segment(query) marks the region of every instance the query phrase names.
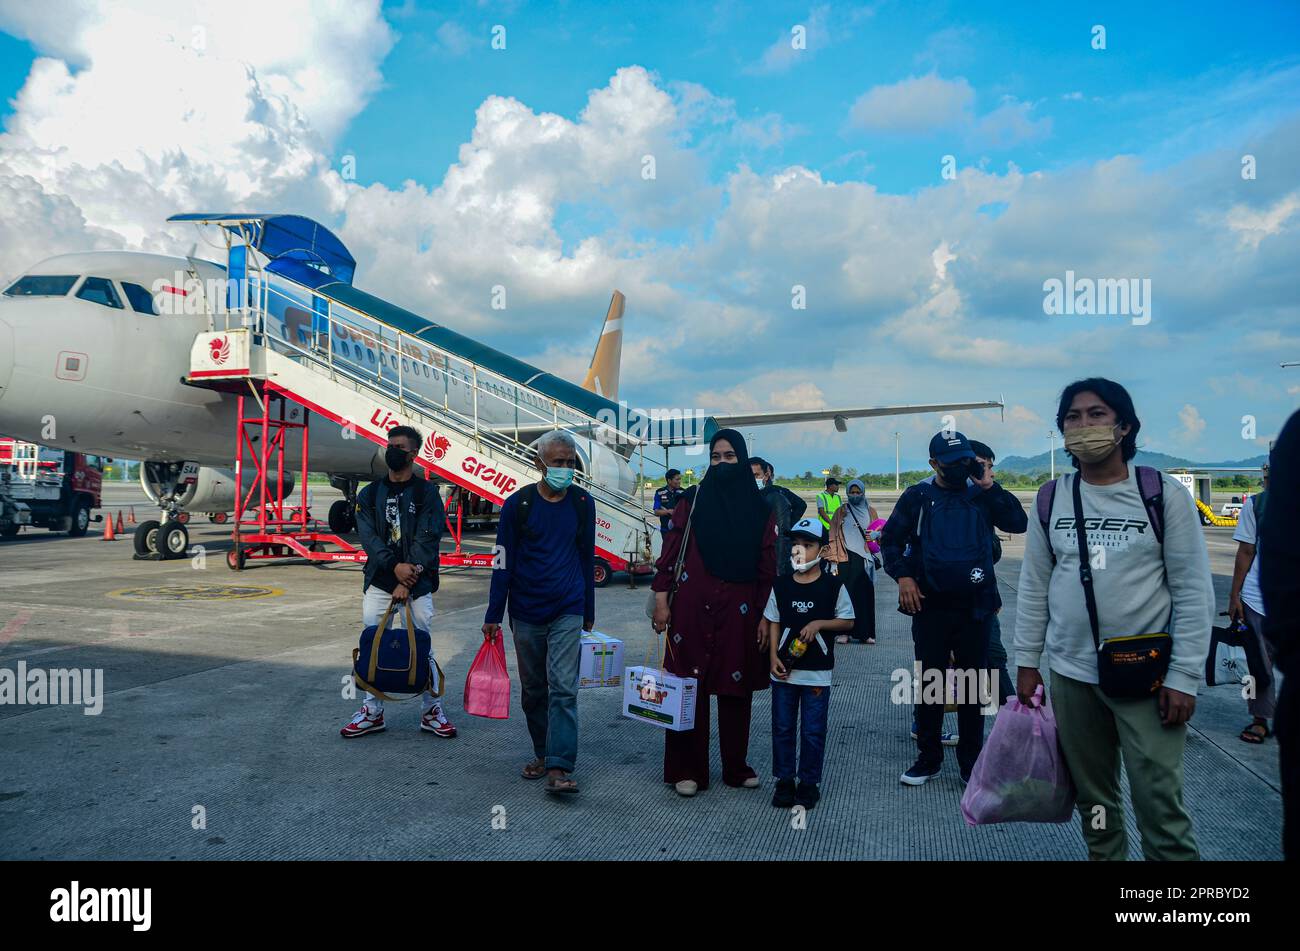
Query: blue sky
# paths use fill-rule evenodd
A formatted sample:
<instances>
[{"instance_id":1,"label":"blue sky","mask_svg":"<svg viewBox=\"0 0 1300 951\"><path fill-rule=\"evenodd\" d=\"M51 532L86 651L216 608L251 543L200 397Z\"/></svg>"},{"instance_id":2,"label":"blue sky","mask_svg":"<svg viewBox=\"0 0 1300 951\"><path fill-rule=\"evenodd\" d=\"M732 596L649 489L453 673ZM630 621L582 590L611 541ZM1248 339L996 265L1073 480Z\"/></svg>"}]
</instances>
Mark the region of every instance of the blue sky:
<instances>
[{"instance_id":1,"label":"blue sky","mask_svg":"<svg viewBox=\"0 0 1300 951\"><path fill-rule=\"evenodd\" d=\"M160 227L163 212L212 201L302 211L335 226L359 257L357 284L550 369L580 377L612 287L629 294L623 395L635 405L754 409L1007 398L1007 421L968 413L959 423L1006 454L1043 451L1059 387L1085 372L1114 376L1134 390L1150 448L1206 460L1254 456L1300 401L1300 370L1279 370L1280 359L1300 359L1296 258L1300 243L1300 4L1264 2L1245 11L1207 3L526 4L325 3L277 7L273 23L260 5L142 2L130 17L91 0L45 5L0 4L0 87L6 101L0 167L33 220L0 230L0 252L20 256L84 245L165 248L183 238ZM919 463L935 419L856 423L845 436L820 426L760 431L758 449L789 471L840 463L880 471L893 466L892 431L904 431L904 464ZM1153 321L1044 315L1043 281L1077 275L1152 280ZM129 57L185 73L178 92L122 66ZM150 200L105 201L102 182L126 175ZM77 130L108 109L127 131L92 141ZM495 315L482 304L496 283L512 290L509 311ZM273 45L241 33L240 17L257 12ZM640 158L656 156L656 185L643 187ZM807 288L808 310L791 312L791 286ZM794 25L806 28L806 49L790 49ZM491 49L493 26L505 26L506 50ZM1242 179L1241 158L1256 157L1257 177ZM1244 416L1256 418L1256 440L1242 438ZM355 180L337 177L347 157L355 160ZM1094 26L1105 27L1105 49L1093 49ZM940 175L951 154L958 178Z\"/></svg>"}]
</instances>

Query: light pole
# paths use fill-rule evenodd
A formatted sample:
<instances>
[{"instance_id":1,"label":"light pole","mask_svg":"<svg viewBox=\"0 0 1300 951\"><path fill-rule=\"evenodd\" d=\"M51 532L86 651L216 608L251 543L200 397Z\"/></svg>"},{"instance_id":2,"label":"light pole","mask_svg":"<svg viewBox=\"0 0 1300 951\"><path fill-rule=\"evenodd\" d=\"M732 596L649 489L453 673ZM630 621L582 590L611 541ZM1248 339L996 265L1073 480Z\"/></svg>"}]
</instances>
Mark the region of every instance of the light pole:
<instances>
[{"instance_id":1,"label":"light pole","mask_svg":"<svg viewBox=\"0 0 1300 951\"><path fill-rule=\"evenodd\" d=\"M893 434L895 442L896 454L895 479L895 488L897 492L900 488L900 448L901 432L896 432Z\"/></svg>"},{"instance_id":2,"label":"light pole","mask_svg":"<svg viewBox=\"0 0 1300 951\"><path fill-rule=\"evenodd\" d=\"M1049 431L1049 458L1051 474L1051 479L1055 481L1054 452L1054 439L1055 435L1054 431Z\"/></svg>"}]
</instances>

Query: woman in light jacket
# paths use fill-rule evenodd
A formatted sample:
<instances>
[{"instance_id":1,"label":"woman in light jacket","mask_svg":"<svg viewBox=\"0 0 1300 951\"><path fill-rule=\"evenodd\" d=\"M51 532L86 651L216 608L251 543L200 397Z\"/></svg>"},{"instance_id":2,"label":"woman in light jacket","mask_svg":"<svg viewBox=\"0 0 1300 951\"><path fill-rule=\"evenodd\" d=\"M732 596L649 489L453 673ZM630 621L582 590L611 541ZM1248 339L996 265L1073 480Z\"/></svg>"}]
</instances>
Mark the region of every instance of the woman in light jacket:
<instances>
[{"instance_id":1,"label":"woman in light jacket","mask_svg":"<svg viewBox=\"0 0 1300 951\"><path fill-rule=\"evenodd\" d=\"M825 558L837 566L835 570L841 574L855 611L855 626L851 635L839 635L836 643L848 643L850 636L858 643L875 644L874 588L875 558L867 546L867 542L879 533L869 533L868 526L879 517L867 499L864 482L855 478L848 485L848 502L834 512L830 528L830 540Z\"/></svg>"}]
</instances>

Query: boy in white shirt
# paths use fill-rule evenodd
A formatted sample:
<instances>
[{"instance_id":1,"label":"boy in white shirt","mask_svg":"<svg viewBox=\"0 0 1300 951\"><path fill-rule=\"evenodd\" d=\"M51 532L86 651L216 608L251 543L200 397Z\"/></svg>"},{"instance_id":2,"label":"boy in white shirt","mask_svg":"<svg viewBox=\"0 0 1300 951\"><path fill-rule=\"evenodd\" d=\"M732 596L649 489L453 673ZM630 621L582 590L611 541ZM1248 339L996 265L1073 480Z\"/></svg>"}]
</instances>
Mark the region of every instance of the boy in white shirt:
<instances>
[{"instance_id":1,"label":"boy in white shirt","mask_svg":"<svg viewBox=\"0 0 1300 951\"><path fill-rule=\"evenodd\" d=\"M798 521L790 530L792 574L777 577L764 612L771 660L773 769L777 783L771 804L784 809L798 804L810 810L819 800L834 659L835 633L853 629L854 610L848 592L839 578L821 569L821 554L828 540L826 530L817 516ZM796 732L800 736L796 769Z\"/></svg>"}]
</instances>

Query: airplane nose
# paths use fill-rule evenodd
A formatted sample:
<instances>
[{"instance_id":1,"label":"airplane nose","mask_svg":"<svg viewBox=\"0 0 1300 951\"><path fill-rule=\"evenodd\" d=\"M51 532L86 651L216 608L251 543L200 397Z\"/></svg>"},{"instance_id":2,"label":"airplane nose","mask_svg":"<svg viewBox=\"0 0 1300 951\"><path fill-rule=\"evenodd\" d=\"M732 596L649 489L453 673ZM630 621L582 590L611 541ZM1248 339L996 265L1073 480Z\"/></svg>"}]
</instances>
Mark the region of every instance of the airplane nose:
<instances>
[{"instance_id":1,"label":"airplane nose","mask_svg":"<svg viewBox=\"0 0 1300 951\"><path fill-rule=\"evenodd\" d=\"M4 398L9 388L14 366L14 336L11 325L0 319L0 399Z\"/></svg>"}]
</instances>

